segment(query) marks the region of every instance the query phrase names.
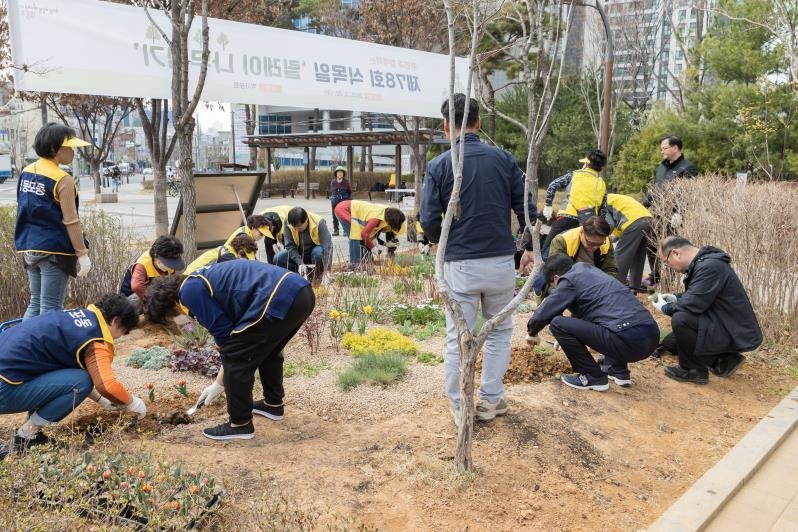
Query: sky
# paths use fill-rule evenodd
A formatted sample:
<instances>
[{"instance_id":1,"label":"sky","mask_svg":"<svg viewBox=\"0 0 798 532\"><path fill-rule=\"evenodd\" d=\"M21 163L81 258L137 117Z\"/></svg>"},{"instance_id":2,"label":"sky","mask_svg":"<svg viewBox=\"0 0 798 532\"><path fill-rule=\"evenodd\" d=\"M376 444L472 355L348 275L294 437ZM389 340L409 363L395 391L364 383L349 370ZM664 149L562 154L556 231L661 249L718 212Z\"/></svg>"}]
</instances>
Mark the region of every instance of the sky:
<instances>
[{"instance_id":1,"label":"sky","mask_svg":"<svg viewBox=\"0 0 798 532\"><path fill-rule=\"evenodd\" d=\"M196 113L201 132L205 132L211 129L218 131L229 131L231 122L230 111L230 103L206 102L202 102L198 105Z\"/></svg>"}]
</instances>

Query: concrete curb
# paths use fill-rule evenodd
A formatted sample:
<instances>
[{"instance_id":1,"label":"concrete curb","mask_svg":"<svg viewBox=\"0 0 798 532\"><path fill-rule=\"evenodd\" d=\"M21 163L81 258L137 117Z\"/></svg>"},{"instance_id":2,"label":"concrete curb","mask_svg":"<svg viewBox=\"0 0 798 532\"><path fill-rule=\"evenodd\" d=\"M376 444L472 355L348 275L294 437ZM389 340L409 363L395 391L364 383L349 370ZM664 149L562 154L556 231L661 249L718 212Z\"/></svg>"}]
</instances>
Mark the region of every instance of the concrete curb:
<instances>
[{"instance_id":1,"label":"concrete curb","mask_svg":"<svg viewBox=\"0 0 798 532\"><path fill-rule=\"evenodd\" d=\"M704 529L741 488L757 471L768 458L792 432L798 424L798 387L796 387L775 407L733 448L713 467L708 471L686 492L655 522L647 530L651 532L699 531Z\"/></svg>"}]
</instances>

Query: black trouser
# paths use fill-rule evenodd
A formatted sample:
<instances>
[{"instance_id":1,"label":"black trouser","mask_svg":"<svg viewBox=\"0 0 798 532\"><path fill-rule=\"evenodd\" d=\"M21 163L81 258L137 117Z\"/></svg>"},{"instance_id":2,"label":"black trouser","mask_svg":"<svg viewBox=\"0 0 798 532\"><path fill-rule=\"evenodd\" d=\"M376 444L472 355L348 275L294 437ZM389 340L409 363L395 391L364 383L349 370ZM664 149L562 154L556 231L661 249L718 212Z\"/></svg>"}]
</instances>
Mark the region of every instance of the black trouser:
<instances>
[{"instance_id":1,"label":"black trouser","mask_svg":"<svg viewBox=\"0 0 798 532\"><path fill-rule=\"evenodd\" d=\"M557 316L550 322L549 329L562 348L575 372L596 377L602 376L601 368L586 347L590 347L604 355L606 365L610 365L613 373L623 373L628 372L627 364L647 358L657 346L659 338L659 329L653 321L626 328L619 332L614 332L602 326L573 317Z\"/></svg>"},{"instance_id":2,"label":"black trouser","mask_svg":"<svg viewBox=\"0 0 798 532\"><path fill-rule=\"evenodd\" d=\"M579 227L578 219L565 216L563 216L554 221L541 249L541 255L544 260L548 260L548 253L552 240L559 234L574 228Z\"/></svg>"},{"instance_id":3,"label":"black trouser","mask_svg":"<svg viewBox=\"0 0 798 532\"><path fill-rule=\"evenodd\" d=\"M239 334L232 335L220 349L224 371L224 385L230 421L235 424L246 424L252 419L254 375L258 370L264 393L264 399L268 404L277 405L282 404L284 395L283 382L283 356L282 349L299 330L315 307L315 296L311 286L306 286L299 291L285 318L281 320L265 316L260 322Z\"/></svg>"},{"instance_id":4,"label":"black trouser","mask_svg":"<svg viewBox=\"0 0 798 532\"><path fill-rule=\"evenodd\" d=\"M680 367L687 369L705 369L713 365L718 358L739 353L725 353L709 355L696 355L695 351L697 340L699 321L699 315L686 312L676 312L672 317L671 327L673 331L662 340L662 345L669 351L678 356Z\"/></svg>"}]
</instances>

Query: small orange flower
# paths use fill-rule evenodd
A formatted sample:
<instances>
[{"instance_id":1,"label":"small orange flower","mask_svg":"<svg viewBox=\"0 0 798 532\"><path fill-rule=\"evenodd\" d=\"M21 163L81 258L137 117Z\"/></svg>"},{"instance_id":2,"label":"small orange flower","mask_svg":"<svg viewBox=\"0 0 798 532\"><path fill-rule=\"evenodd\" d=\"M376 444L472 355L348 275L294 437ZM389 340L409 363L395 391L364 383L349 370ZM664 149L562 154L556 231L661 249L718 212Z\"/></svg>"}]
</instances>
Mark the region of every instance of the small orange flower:
<instances>
[{"instance_id":1,"label":"small orange flower","mask_svg":"<svg viewBox=\"0 0 798 532\"><path fill-rule=\"evenodd\" d=\"M154 385L151 383L147 383L146 386L147 389L149 390L153 389Z\"/></svg>"},{"instance_id":2,"label":"small orange flower","mask_svg":"<svg viewBox=\"0 0 798 532\"><path fill-rule=\"evenodd\" d=\"M181 505L181 503L180 502L175 500L171 502L171 507L173 511L177 511L180 509Z\"/></svg>"},{"instance_id":3,"label":"small orange flower","mask_svg":"<svg viewBox=\"0 0 798 532\"><path fill-rule=\"evenodd\" d=\"M196 485L192 485L190 488L190 492L191 494L195 494L199 491L199 487Z\"/></svg>"},{"instance_id":4,"label":"small orange flower","mask_svg":"<svg viewBox=\"0 0 798 532\"><path fill-rule=\"evenodd\" d=\"M203 477L201 481L203 485L207 485L208 483L209 482L207 477Z\"/></svg>"},{"instance_id":5,"label":"small orange flower","mask_svg":"<svg viewBox=\"0 0 798 532\"><path fill-rule=\"evenodd\" d=\"M186 381L185 379L181 379L176 383L180 386L184 386L186 385Z\"/></svg>"},{"instance_id":6,"label":"small orange flower","mask_svg":"<svg viewBox=\"0 0 798 532\"><path fill-rule=\"evenodd\" d=\"M129 487L129 483L126 481L122 481L124 482L120 482L120 488L126 489Z\"/></svg>"},{"instance_id":7,"label":"small orange flower","mask_svg":"<svg viewBox=\"0 0 798 532\"><path fill-rule=\"evenodd\" d=\"M158 475L155 480L159 483L164 481L164 476L162 475Z\"/></svg>"},{"instance_id":8,"label":"small orange flower","mask_svg":"<svg viewBox=\"0 0 798 532\"><path fill-rule=\"evenodd\" d=\"M91 475L96 471L96 466L95 466L92 464L88 464L85 469L86 469L86 472Z\"/></svg>"},{"instance_id":9,"label":"small orange flower","mask_svg":"<svg viewBox=\"0 0 798 532\"><path fill-rule=\"evenodd\" d=\"M146 477L146 472L142 470L141 469L138 473L138 477L142 479Z\"/></svg>"},{"instance_id":10,"label":"small orange flower","mask_svg":"<svg viewBox=\"0 0 798 532\"><path fill-rule=\"evenodd\" d=\"M104 480L108 480L110 478L111 474L110 470L105 470L102 475L102 477Z\"/></svg>"},{"instance_id":11,"label":"small orange flower","mask_svg":"<svg viewBox=\"0 0 798 532\"><path fill-rule=\"evenodd\" d=\"M131 466L127 468L127 473L128 475L132 475L133 474L135 470L134 470L133 466Z\"/></svg>"},{"instance_id":12,"label":"small orange flower","mask_svg":"<svg viewBox=\"0 0 798 532\"><path fill-rule=\"evenodd\" d=\"M151 492L153 488L152 487L149 483L146 483L141 486L141 491L147 493Z\"/></svg>"}]
</instances>

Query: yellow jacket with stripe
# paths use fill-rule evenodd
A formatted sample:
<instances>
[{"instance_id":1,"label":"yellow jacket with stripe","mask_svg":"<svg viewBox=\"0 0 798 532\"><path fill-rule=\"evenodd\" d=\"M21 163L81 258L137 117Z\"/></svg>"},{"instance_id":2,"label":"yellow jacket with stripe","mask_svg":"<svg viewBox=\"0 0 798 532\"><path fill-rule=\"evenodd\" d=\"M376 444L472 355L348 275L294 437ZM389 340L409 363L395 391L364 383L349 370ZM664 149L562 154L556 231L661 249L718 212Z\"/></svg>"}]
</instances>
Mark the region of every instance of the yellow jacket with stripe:
<instances>
[{"instance_id":1,"label":"yellow jacket with stripe","mask_svg":"<svg viewBox=\"0 0 798 532\"><path fill-rule=\"evenodd\" d=\"M651 214L640 202L629 196L618 194L607 194L606 217L607 221L613 229L613 234L618 238L633 223L642 218L646 217L651 218Z\"/></svg>"},{"instance_id":2,"label":"yellow jacket with stripe","mask_svg":"<svg viewBox=\"0 0 798 532\"><path fill-rule=\"evenodd\" d=\"M570 216L576 218L579 211L590 208L594 208L594 214L598 215L601 207L605 200L606 190L606 185L599 172L591 168L584 168L573 172L573 176L567 190L567 203L564 209L559 210L559 214Z\"/></svg>"}]
</instances>

